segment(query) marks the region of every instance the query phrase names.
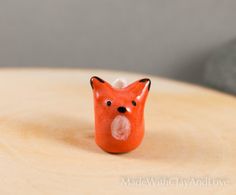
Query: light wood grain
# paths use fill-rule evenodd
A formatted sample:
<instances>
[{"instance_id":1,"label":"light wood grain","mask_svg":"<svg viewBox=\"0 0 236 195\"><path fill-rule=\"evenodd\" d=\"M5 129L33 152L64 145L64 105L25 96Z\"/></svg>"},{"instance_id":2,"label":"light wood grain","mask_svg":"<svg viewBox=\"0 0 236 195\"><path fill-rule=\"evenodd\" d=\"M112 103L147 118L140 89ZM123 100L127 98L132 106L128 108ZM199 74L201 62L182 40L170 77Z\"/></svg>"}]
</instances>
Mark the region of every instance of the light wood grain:
<instances>
[{"instance_id":1,"label":"light wood grain","mask_svg":"<svg viewBox=\"0 0 236 195\"><path fill-rule=\"evenodd\" d=\"M145 114L146 124L146 132L144 140L141 146L133 152L120 155L112 155L104 152L94 143L93 126L93 108L92 93L89 83L89 78L93 75L97 75L106 80L111 81L118 77L126 77L130 82L148 75L139 75L117 72L110 72L94 70L40 69L0 69L0 166L0 194L77 194L122 194L126 193L139 194L222 194L235 194L236 168L236 101L235 97L211 90L183 83L152 77L152 87L147 102ZM183 179L189 180L194 179L220 179L224 183L202 185L191 182L183 186ZM131 178L142 178L143 184L132 183ZM152 179L153 183L144 183L148 178ZM168 183L168 181L175 182L178 178L180 183ZM162 179L164 184L157 183Z\"/></svg>"}]
</instances>

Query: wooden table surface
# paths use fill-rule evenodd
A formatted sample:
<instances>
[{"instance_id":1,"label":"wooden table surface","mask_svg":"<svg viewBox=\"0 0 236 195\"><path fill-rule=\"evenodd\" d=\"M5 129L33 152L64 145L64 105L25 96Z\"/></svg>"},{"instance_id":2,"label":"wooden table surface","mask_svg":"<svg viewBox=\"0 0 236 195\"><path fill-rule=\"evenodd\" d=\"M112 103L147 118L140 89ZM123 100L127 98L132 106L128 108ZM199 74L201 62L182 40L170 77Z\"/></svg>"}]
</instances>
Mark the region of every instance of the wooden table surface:
<instances>
[{"instance_id":1,"label":"wooden table surface","mask_svg":"<svg viewBox=\"0 0 236 195\"><path fill-rule=\"evenodd\" d=\"M0 194L31 194L58 194L120 194L192 194L216 194L232 195L236 193L236 98L222 93L196 86L174 81L152 77L152 85L145 109L146 133L142 145L133 152L120 155L112 155L104 152L94 143L93 110L92 92L88 81L92 75L96 75L108 81L112 81L118 77L126 77L130 82L148 75L140 75L118 72L112 72L95 70L63 69L0 69L0 180Z\"/></svg>"}]
</instances>

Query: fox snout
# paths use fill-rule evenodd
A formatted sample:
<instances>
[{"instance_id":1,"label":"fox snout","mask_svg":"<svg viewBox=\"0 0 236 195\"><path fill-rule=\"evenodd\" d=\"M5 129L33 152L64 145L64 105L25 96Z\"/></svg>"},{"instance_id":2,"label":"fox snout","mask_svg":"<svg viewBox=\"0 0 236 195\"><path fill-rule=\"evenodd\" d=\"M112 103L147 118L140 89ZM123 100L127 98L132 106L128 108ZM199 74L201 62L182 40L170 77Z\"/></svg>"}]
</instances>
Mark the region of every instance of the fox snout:
<instances>
[{"instance_id":1,"label":"fox snout","mask_svg":"<svg viewBox=\"0 0 236 195\"><path fill-rule=\"evenodd\" d=\"M127 111L126 107L122 106L121 106L117 108L117 111L121 113L125 113Z\"/></svg>"}]
</instances>

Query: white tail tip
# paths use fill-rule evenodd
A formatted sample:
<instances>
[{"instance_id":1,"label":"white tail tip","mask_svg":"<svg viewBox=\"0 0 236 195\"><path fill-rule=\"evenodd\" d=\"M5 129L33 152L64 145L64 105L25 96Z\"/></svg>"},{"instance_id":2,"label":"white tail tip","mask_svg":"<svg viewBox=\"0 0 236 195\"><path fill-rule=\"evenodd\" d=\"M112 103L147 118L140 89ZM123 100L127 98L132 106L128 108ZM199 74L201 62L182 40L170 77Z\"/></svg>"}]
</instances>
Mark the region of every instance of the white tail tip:
<instances>
[{"instance_id":1,"label":"white tail tip","mask_svg":"<svg viewBox=\"0 0 236 195\"><path fill-rule=\"evenodd\" d=\"M127 85L127 80L123 78L119 78L117 79L112 83L113 87L120 89L126 87Z\"/></svg>"}]
</instances>

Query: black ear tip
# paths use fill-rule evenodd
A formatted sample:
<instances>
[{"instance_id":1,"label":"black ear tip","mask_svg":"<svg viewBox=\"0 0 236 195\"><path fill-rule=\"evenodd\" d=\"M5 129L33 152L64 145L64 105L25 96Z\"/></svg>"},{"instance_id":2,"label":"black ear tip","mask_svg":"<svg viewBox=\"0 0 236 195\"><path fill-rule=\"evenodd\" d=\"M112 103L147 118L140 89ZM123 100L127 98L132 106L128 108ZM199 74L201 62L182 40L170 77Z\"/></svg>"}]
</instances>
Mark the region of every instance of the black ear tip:
<instances>
[{"instance_id":1,"label":"black ear tip","mask_svg":"<svg viewBox=\"0 0 236 195\"><path fill-rule=\"evenodd\" d=\"M148 82L148 90L150 90L151 84L151 80L148 78L144 78L140 80L139 81L139 82L143 82L144 83Z\"/></svg>"},{"instance_id":2,"label":"black ear tip","mask_svg":"<svg viewBox=\"0 0 236 195\"><path fill-rule=\"evenodd\" d=\"M95 80L97 80L102 83L106 82L102 79L96 76L92 76L90 79L90 84L93 90L94 86L93 88L93 81Z\"/></svg>"},{"instance_id":3,"label":"black ear tip","mask_svg":"<svg viewBox=\"0 0 236 195\"><path fill-rule=\"evenodd\" d=\"M92 90L94 88L93 85L93 77L91 77L90 79L90 83Z\"/></svg>"}]
</instances>

